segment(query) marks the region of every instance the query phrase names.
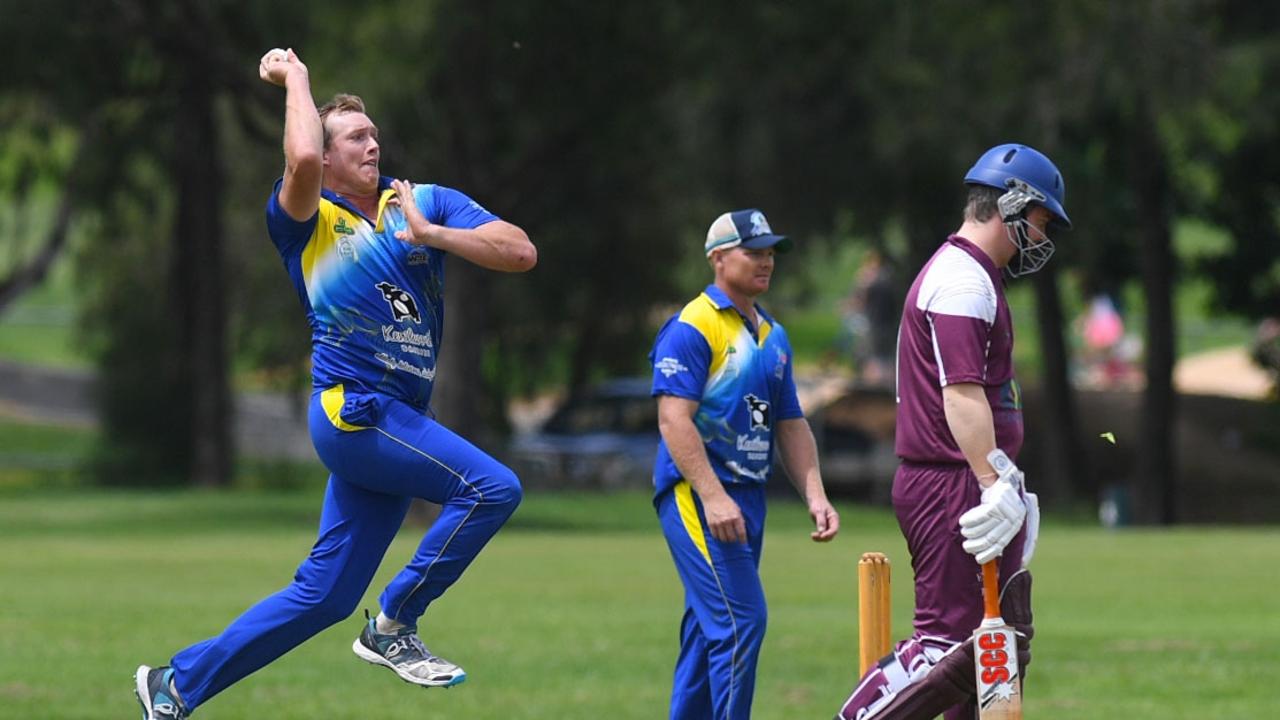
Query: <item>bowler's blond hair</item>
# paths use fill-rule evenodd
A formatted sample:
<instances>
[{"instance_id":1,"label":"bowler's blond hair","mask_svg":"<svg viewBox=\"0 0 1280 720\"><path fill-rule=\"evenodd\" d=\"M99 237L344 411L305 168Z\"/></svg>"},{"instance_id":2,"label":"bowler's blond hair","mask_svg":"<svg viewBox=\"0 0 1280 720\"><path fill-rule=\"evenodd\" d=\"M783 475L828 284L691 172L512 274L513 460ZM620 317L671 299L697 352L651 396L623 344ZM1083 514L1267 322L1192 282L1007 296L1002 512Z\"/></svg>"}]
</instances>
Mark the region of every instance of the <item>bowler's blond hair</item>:
<instances>
[{"instance_id":1,"label":"bowler's blond hair","mask_svg":"<svg viewBox=\"0 0 1280 720\"><path fill-rule=\"evenodd\" d=\"M318 108L318 113L323 127L323 146L328 149L331 139L331 133L326 121L329 115L355 112L366 113L364 101L358 95L340 93Z\"/></svg>"}]
</instances>

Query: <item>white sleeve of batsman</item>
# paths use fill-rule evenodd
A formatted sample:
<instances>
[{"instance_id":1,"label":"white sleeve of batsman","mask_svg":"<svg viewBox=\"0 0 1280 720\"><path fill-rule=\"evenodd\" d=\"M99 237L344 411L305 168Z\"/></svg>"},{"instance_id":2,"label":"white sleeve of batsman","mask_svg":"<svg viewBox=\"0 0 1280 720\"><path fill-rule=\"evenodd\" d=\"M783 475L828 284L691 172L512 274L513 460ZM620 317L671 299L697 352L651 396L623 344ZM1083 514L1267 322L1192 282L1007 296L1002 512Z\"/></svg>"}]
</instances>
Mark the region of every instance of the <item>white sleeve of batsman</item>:
<instances>
[{"instance_id":1,"label":"white sleeve of batsman","mask_svg":"<svg viewBox=\"0 0 1280 720\"><path fill-rule=\"evenodd\" d=\"M998 480L982 491L982 502L962 515L960 519L961 533L966 539L963 544L964 550L974 555L977 562L983 564L998 557L1021 528L1027 511L1022 496L1023 474L1003 452L997 449L989 454L988 459L998 472Z\"/></svg>"}]
</instances>

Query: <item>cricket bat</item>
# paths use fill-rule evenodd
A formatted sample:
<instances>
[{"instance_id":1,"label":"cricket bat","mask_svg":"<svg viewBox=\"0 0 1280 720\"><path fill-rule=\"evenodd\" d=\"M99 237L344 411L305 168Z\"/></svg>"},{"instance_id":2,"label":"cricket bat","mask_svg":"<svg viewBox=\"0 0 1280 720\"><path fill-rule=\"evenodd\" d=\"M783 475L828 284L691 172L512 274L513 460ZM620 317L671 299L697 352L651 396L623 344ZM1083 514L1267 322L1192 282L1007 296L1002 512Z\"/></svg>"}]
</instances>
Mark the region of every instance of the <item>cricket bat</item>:
<instances>
[{"instance_id":1,"label":"cricket bat","mask_svg":"<svg viewBox=\"0 0 1280 720\"><path fill-rule=\"evenodd\" d=\"M982 565L984 608L984 620L976 630L973 637L976 677L977 701L980 720L1022 720L1021 680L1018 664L1015 630L1001 618L1000 609L997 559Z\"/></svg>"}]
</instances>

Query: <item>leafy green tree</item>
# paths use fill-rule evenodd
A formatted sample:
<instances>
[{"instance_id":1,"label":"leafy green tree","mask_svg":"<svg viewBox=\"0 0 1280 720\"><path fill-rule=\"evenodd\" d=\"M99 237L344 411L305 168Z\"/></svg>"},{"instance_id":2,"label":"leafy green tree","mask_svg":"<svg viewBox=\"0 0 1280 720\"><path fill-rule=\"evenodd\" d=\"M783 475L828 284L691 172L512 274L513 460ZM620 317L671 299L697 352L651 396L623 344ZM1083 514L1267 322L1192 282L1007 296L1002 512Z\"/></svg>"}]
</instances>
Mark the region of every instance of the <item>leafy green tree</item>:
<instances>
[{"instance_id":1,"label":"leafy green tree","mask_svg":"<svg viewBox=\"0 0 1280 720\"><path fill-rule=\"evenodd\" d=\"M1091 242L1084 244L1084 268L1102 278L1122 278L1135 270L1142 283L1146 309L1145 348L1146 387L1143 397L1140 437L1134 485L1137 521L1171 523L1177 519L1173 430L1177 417L1176 395L1172 383L1176 330L1172 299L1179 272L1172 249L1173 220L1186 206L1175 185L1175 141L1211 83L1217 56L1212 7L1204 3L1155 1L1097 5L1080 21L1095 23L1079 27L1077 52L1071 56L1079 66L1072 80L1075 111L1069 136L1080 142L1083 151L1075 155L1073 168L1085 182L1080 226L1090 228Z\"/></svg>"},{"instance_id":2,"label":"leafy green tree","mask_svg":"<svg viewBox=\"0 0 1280 720\"><path fill-rule=\"evenodd\" d=\"M958 176L986 146L1015 139L1054 156L1068 180L1068 206L1077 226L1035 282L1048 424L1033 431L1044 441L1045 481L1054 494L1092 496L1097 476L1083 462L1067 368L1058 272L1078 269L1104 288L1142 278L1148 313L1144 433L1135 488L1148 522L1176 519L1172 432L1177 407L1170 382L1176 332L1170 296L1180 272L1204 272L1215 279L1220 307L1257 318L1278 306L1276 181L1266 174L1275 153L1276 11L1250 2L1161 0L975 6L956 0L677 3L499 2L266 3L246 6L226 0L120 0L110 4L0 2L0 16L25 29L0 47L0 62L30 70L9 75L0 102L0 203L52 215L38 241L13 250L0 281L0 305L37 281L75 226L93 234L80 261L86 324L103 371L104 465L116 480L171 478L217 485L230 475L230 362L268 368L296 389L305 384L308 332L263 230L261 206L280 167L281 93L254 78L254 63L268 46L294 46L308 64L317 101L342 90L363 95L382 131L386 174L456 186L529 231L541 253L534 272L505 278L456 262L448 267L446 336L436 404L441 417L467 435L499 425L510 394L565 383L576 391L600 375L641 371L654 324L700 282L700 236L710 218L729 207L762 206L776 225L799 237L858 237L889 248L899 266L917 268L956 224L964 194ZM1169 241L1175 217L1199 215L1229 230L1234 246L1190 268L1176 268Z\"/></svg>"},{"instance_id":3,"label":"leafy green tree","mask_svg":"<svg viewBox=\"0 0 1280 720\"><path fill-rule=\"evenodd\" d=\"M1183 193L1190 198L1195 212L1228 231L1232 242L1221 252L1203 256L1195 266L1214 280L1216 309L1235 313L1255 320L1280 314L1280 218L1280 180L1273 171L1280 159L1280 129L1276 122L1280 102L1273 90L1280 78L1280 10L1269 4L1227 2L1220 16L1225 47L1216 68L1215 81L1200 104L1192 110L1188 129L1178 137L1177 180Z\"/></svg>"},{"instance_id":4,"label":"leafy green tree","mask_svg":"<svg viewBox=\"0 0 1280 720\"><path fill-rule=\"evenodd\" d=\"M281 26L289 16L285 8L247 10L231 2L121 0L113 4L56 2L5 6L3 16L23 32L12 33L3 51L8 66L31 68L16 75L14 91L28 94L48 109L50 127L81 125L80 154L68 174L63 218L82 215L98 218L98 233L82 257L83 324L92 338L102 372L99 381L104 433L98 462L105 480L115 483L190 481L208 486L228 481L232 458L222 213L224 159L216 107L219 98L233 93L246 106L266 97L252 82L250 57L260 52L259 30Z\"/></svg>"},{"instance_id":5,"label":"leafy green tree","mask_svg":"<svg viewBox=\"0 0 1280 720\"><path fill-rule=\"evenodd\" d=\"M404 13L412 3L393 4L386 13L369 13L358 31L380 39L378 51L349 56L343 69L324 61L331 74L313 71L313 86L361 93L381 128L385 173L458 187L501 216L525 227L539 250L539 267L527 274L503 277L451 260L447 270L445 339L434 403L438 416L468 436L501 422L509 394L563 383L579 389L600 374L627 373L641 367L654 304L671 297L669 266L691 240L668 213L687 192L665 154L674 139L664 98L675 72L667 49L670 38L665 8L634 3L602 4L562 0L535 4L491 2L438 2L428 12ZM386 48L413 47L412 54L385 53ZM318 47L311 57L327 55Z\"/></svg>"},{"instance_id":6,"label":"leafy green tree","mask_svg":"<svg viewBox=\"0 0 1280 720\"><path fill-rule=\"evenodd\" d=\"M78 125L51 122L40 99L26 94L16 94L0 98L0 168L0 203L6 208L0 226L4 255L0 262L0 314L25 293L40 284L68 244L72 229L72 204L80 189L74 169L83 165L90 148L100 138L100 117L92 114L81 118Z\"/></svg>"}]
</instances>

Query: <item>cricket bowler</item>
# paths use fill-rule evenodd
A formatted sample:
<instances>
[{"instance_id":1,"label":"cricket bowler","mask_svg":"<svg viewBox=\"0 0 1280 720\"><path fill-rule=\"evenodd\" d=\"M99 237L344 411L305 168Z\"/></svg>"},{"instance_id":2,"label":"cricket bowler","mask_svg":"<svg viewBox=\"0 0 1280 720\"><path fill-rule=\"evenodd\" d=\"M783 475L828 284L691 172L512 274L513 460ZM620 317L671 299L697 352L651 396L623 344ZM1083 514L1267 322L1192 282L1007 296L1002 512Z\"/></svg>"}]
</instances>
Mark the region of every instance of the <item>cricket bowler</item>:
<instances>
[{"instance_id":1,"label":"cricket bowler","mask_svg":"<svg viewBox=\"0 0 1280 720\"><path fill-rule=\"evenodd\" d=\"M164 667L139 666L134 687L146 720L182 720L206 701L326 628L349 617L362 598L414 497L443 506L412 558L380 595L381 611L357 632L352 649L360 660L392 670L403 682L426 687L458 685L467 677L460 666L429 651L419 637L420 617L458 578L516 508L523 492L513 472L435 420L429 407L443 327L444 257L448 253L490 270L521 273L536 265L536 251L523 230L502 220L459 191L433 184L415 184L379 175L380 137L360 98L341 94L318 110L312 98L307 67L293 50L273 49L260 59L260 78L285 89L284 147L285 170L266 203L267 230L300 300L312 333L313 392L308 415L315 451L330 472L315 545L287 586L251 607L217 635L178 651Z\"/></svg>"}]
</instances>

